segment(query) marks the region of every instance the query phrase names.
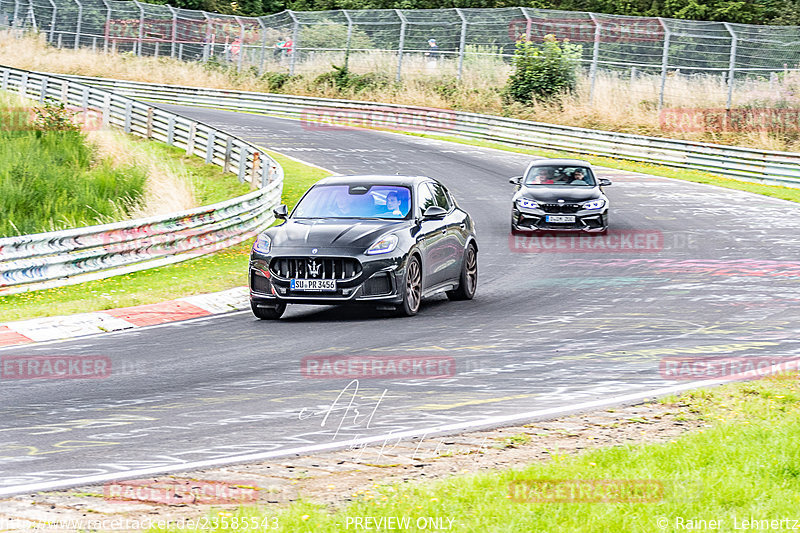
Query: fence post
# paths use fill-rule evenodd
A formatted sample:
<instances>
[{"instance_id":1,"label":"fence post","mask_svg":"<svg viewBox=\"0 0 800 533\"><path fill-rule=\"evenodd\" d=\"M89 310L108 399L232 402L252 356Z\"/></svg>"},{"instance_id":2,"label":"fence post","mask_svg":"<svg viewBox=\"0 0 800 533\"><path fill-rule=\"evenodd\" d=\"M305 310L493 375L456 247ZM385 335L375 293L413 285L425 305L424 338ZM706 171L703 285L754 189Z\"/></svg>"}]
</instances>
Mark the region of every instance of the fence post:
<instances>
[{"instance_id":1,"label":"fence post","mask_svg":"<svg viewBox=\"0 0 800 533\"><path fill-rule=\"evenodd\" d=\"M112 11L110 5L106 0L101 0L106 9L106 21L104 35L104 53L108 53L109 43L110 30L111 26L111 15Z\"/></svg>"},{"instance_id":2,"label":"fence post","mask_svg":"<svg viewBox=\"0 0 800 533\"><path fill-rule=\"evenodd\" d=\"M519 7L522 13L526 20L526 41L531 41L531 37L532 27L533 21L525 7Z\"/></svg>"},{"instance_id":3,"label":"fence post","mask_svg":"<svg viewBox=\"0 0 800 533\"><path fill-rule=\"evenodd\" d=\"M205 161L209 164L213 162L214 151L216 138L214 130L213 129L209 131L207 139L206 154Z\"/></svg>"},{"instance_id":4,"label":"fence post","mask_svg":"<svg viewBox=\"0 0 800 533\"><path fill-rule=\"evenodd\" d=\"M111 104L111 94L105 94L104 98L102 122L103 128L108 128L110 122Z\"/></svg>"},{"instance_id":5,"label":"fence post","mask_svg":"<svg viewBox=\"0 0 800 533\"><path fill-rule=\"evenodd\" d=\"M396 77L397 82L401 81L402 77L402 63L403 57L405 36L407 23L407 19L399 9L395 9L396 14L397 14L401 21L401 31L399 39L398 52L398 57Z\"/></svg>"},{"instance_id":6,"label":"fence post","mask_svg":"<svg viewBox=\"0 0 800 533\"><path fill-rule=\"evenodd\" d=\"M78 47L79 49L81 29L83 8L83 6L79 0L74 0L78 7L78 11L75 36L74 47L77 51Z\"/></svg>"},{"instance_id":7,"label":"fence post","mask_svg":"<svg viewBox=\"0 0 800 533\"><path fill-rule=\"evenodd\" d=\"M246 170L248 157L247 149L246 145L245 147L239 146L239 158L238 179L240 183L244 183L245 181Z\"/></svg>"},{"instance_id":8,"label":"fence post","mask_svg":"<svg viewBox=\"0 0 800 533\"><path fill-rule=\"evenodd\" d=\"M731 47L729 61L728 80L727 109L731 109L732 103L732 96L735 74L735 69L738 39L738 38L732 27L729 23L725 22L724 25L731 37Z\"/></svg>"},{"instance_id":9,"label":"fence post","mask_svg":"<svg viewBox=\"0 0 800 533\"><path fill-rule=\"evenodd\" d=\"M590 103L593 103L598 62L599 53L600 35L601 27L593 13L589 13L590 16L595 26L594 42L592 62L590 68Z\"/></svg>"},{"instance_id":10,"label":"fence post","mask_svg":"<svg viewBox=\"0 0 800 533\"><path fill-rule=\"evenodd\" d=\"M146 138L151 139L153 135L153 111L154 111L152 107L147 107L146 130Z\"/></svg>"},{"instance_id":11,"label":"fence post","mask_svg":"<svg viewBox=\"0 0 800 533\"><path fill-rule=\"evenodd\" d=\"M223 168L223 172L226 173L229 171L230 165L232 146L232 138L229 136L227 136Z\"/></svg>"},{"instance_id":12,"label":"fence post","mask_svg":"<svg viewBox=\"0 0 800 533\"><path fill-rule=\"evenodd\" d=\"M245 42L244 44L245 36L245 26L241 21L240 17L236 16L235 19L240 26L240 42L238 55L237 66L237 72L241 72L243 63L243 59L245 51Z\"/></svg>"},{"instance_id":13,"label":"fence post","mask_svg":"<svg viewBox=\"0 0 800 533\"><path fill-rule=\"evenodd\" d=\"M346 9L342 11L347 20L348 24L346 46L344 62L344 69L347 70L349 65L349 58L352 39L353 23L352 19Z\"/></svg>"},{"instance_id":14,"label":"fence post","mask_svg":"<svg viewBox=\"0 0 800 533\"><path fill-rule=\"evenodd\" d=\"M44 104L46 97L48 83L48 79L47 77L43 77L41 81L40 88L40 93L39 102L40 104Z\"/></svg>"},{"instance_id":15,"label":"fence post","mask_svg":"<svg viewBox=\"0 0 800 533\"><path fill-rule=\"evenodd\" d=\"M167 126L167 144L171 146L174 145L175 120L175 118L172 114L168 117Z\"/></svg>"},{"instance_id":16,"label":"fence post","mask_svg":"<svg viewBox=\"0 0 800 533\"><path fill-rule=\"evenodd\" d=\"M203 62L207 62L214 51L209 48L213 46L211 41L213 40L213 25L210 18L206 12L202 11L203 16L206 20L207 24L206 34L204 38L203 53Z\"/></svg>"},{"instance_id":17,"label":"fence post","mask_svg":"<svg viewBox=\"0 0 800 533\"><path fill-rule=\"evenodd\" d=\"M124 129L125 133L131 133L132 111L132 105L130 101L127 101L125 106L124 119Z\"/></svg>"},{"instance_id":18,"label":"fence post","mask_svg":"<svg viewBox=\"0 0 800 533\"><path fill-rule=\"evenodd\" d=\"M177 12L175 8L170 5L166 5L172 14L172 21L171 44L171 50L170 57L174 59L175 58L177 35Z\"/></svg>"},{"instance_id":19,"label":"fence post","mask_svg":"<svg viewBox=\"0 0 800 533\"><path fill-rule=\"evenodd\" d=\"M137 55L140 56L142 55L143 40L144 34L144 8L137 0L133 0L134 4L139 8L140 12L139 28L138 37L138 48Z\"/></svg>"},{"instance_id":20,"label":"fence post","mask_svg":"<svg viewBox=\"0 0 800 533\"><path fill-rule=\"evenodd\" d=\"M665 86L668 66L669 50L671 36L671 32L669 28L661 17L657 18L664 31L664 41L662 53L661 75L660 86L659 101L658 108L660 112L663 107L664 106Z\"/></svg>"},{"instance_id":21,"label":"fence post","mask_svg":"<svg viewBox=\"0 0 800 533\"><path fill-rule=\"evenodd\" d=\"M13 17L12 21L10 25L13 28L18 27L18 20L19 12L20 0L14 0L14 8Z\"/></svg>"},{"instance_id":22,"label":"fence post","mask_svg":"<svg viewBox=\"0 0 800 533\"><path fill-rule=\"evenodd\" d=\"M261 48L260 53L259 66L258 70L259 76L263 74L267 42L266 43L267 36L266 27L264 23L261 19L261 17L256 17L259 24L261 35Z\"/></svg>"},{"instance_id":23,"label":"fence post","mask_svg":"<svg viewBox=\"0 0 800 533\"><path fill-rule=\"evenodd\" d=\"M196 122L191 122L189 128L188 136L187 140L186 155L193 155L194 153L195 142L196 132Z\"/></svg>"},{"instance_id":24,"label":"fence post","mask_svg":"<svg viewBox=\"0 0 800 533\"><path fill-rule=\"evenodd\" d=\"M54 0L49 0L52 8L51 24L48 37L48 43L52 44L54 38L54 34L56 21L57 11L57 7Z\"/></svg>"},{"instance_id":25,"label":"fence post","mask_svg":"<svg viewBox=\"0 0 800 533\"><path fill-rule=\"evenodd\" d=\"M289 74L294 75L298 45L299 33L299 21L293 11L289 10L288 9L288 13L293 20L292 43L292 49L290 59L290 63Z\"/></svg>"},{"instance_id":26,"label":"fence post","mask_svg":"<svg viewBox=\"0 0 800 533\"><path fill-rule=\"evenodd\" d=\"M462 22L461 29L460 41L459 46L459 51L458 68L457 79L461 80L463 72L463 64L464 60L466 39L467 27L467 21L462 12L461 8L455 8L456 13L458 14Z\"/></svg>"}]
</instances>

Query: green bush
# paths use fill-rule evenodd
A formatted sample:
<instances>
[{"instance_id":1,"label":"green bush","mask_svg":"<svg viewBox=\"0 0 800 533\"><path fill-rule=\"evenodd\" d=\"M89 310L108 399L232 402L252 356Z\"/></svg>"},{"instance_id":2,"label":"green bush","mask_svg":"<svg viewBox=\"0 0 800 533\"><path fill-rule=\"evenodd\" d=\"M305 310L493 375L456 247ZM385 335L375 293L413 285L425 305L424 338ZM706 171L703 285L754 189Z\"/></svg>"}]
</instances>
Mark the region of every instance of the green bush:
<instances>
[{"instance_id":1,"label":"green bush","mask_svg":"<svg viewBox=\"0 0 800 533\"><path fill-rule=\"evenodd\" d=\"M387 75L380 73L374 73L356 74L349 70L347 66L340 66L332 65L333 71L327 72L317 77L313 82L319 86L331 86L339 90L348 90L354 93L371 90L387 88L392 83Z\"/></svg>"},{"instance_id":2,"label":"green bush","mask_svg":"<svg viewBox=\"0 0 800 533\"><path fill-rule=\"evenodd\" d=\"M538 44L523 40L517 42L514 57L514 71L509 78L504 95L508 101L515 101L527 104L534 100L545 101L555 100L574 91L577 85L577 77L581 52L580 46L570 44L567 39L561 42L553 35L546 35L543 43Z\"/></svg>"}]
</instances>

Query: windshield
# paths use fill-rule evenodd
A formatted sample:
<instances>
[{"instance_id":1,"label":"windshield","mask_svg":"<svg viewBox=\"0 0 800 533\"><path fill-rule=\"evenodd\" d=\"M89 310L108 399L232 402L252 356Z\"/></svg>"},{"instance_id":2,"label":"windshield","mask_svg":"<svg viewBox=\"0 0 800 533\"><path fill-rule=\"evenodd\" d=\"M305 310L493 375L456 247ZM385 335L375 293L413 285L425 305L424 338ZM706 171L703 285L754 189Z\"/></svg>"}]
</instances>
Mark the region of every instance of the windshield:
<instances>
[{"instance_id":1,"label":"windshield","mask_svg":"<svg viewBox=\"0 0 800 533\"><path fill-rule=\"evenodd\" d=\"M587 167L571 166L536 166L530 168L523 183L527 186L575 186L594 187L596 182L591 169Z\"/></svg>"},{"instance_id":2,"label":"windshield","mask_svg":"<svg viewBox=\"0 0 800 533\"><path fill-rule=\"evenodd\" d=\"M295 209L292 218L366 218L399 219L406 218L410 210L411 198L410 189L404 186L388 185L370 185L326 185L313 187L303 198Z\"/></svg>"}]
</instances>

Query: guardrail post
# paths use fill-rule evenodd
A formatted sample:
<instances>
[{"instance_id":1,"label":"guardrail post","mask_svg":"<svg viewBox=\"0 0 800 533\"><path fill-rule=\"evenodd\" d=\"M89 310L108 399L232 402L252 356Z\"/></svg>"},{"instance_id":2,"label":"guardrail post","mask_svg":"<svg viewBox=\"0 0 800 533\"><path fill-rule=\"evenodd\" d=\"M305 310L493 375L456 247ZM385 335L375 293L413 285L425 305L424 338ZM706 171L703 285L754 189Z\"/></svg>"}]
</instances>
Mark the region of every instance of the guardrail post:
<instances>
[{"instance_id":1,"label":"guardrail post","mask_svg":"<svg viewBox=\"0 0 800 533\"><path fill-rule=\"evenodd\" d=\"M171 50L170 57L174 59L176 53L177 31L177 12L175 8L170 5L166 5L172 14L172 21L171 44Z\"/></svg>"},{"instance_id":2,"label":"guardrail post","mask_svg":"<svg viewBox=\"0 0 800 533\"><path fill-rule=\"evenodd\" d=\"M662 18L658 16L658 20L664 31L664 41L662 53L661 76L660 84L659 103L658 107L659 111L663 108L664 103L665 87L668 65L669 51L671 35L671 31Z\"/></svg>"},{"instance_id":3,"label":"guardrail post","mask_svg":"<svg viewBox=\"0 0 800 533\"><path fill-rule=\"evenodd\" d=\"M209 164L213 162L214 149L215 145L215 134L212 129L208 134L207 140L206 153L205 161Z\"/></svg>"},{"instance_id":4,"label":"guardrail post","mask_svg":"<svg viewBox=\"0 0 800 533\"><path fill-rule=\"evenodd\" d=\"M103 128L107 128L110 122L111 104L111 94L105 94L103 99L102 122Z\"/></svg>"},{"instance_id":5,"label":"guardrail post","mask_svg":"<svg viewBox=\"0 0 800 533\"><path fill-rule=\"evenodd\" d=\"M352 19L346 9L342 11L348 23L344 62L344 67L346 71L349 66L349 58L351 45L352 41L353 23Z\"/></svg>"},{"instance_id":6,"label":"guardrail post","mask_svg":"<svg viewBox=\"0 0 800 533\"><path fill-rule=\"evenodd\" d=\"M174 145L175 121L174 116L170 115L167 122L167 145Z\"/></svg>"},{"instance_id":7,"label":"guardrail post","mask_svg":"<svg viewBox=\"0 0 800 533\"><path fill-rule=\"evenodd\" d=\"M738 38L732 27L729 23L725 22L724 25L731 37L731 47L729 60L728 81L727 109L731 109L732 103L732 95L735 76L735 69L737 50Z\"/></svg>"},{"instance_id":8,"label":"guardrail post","mask_svg":"<svg viewBox=\"0 0 800 533\"><path fill-rule=\"evenodd\" d=\"M593 23L595 24L594 41L592 63L590 67L590 103L593 103L597 70L599 53L600 37L601 27L593 13L589 13Z\"/></svg>"},{"instance_id":9,"label":"guardrail post","mask_svg":"<svg viewBox=\"0 0 800 533\"><path fill-rule=\"evenodd\" d=\"M58 34L57 43L57 48L61 49L62 47L62 40L63 34L61 33Z\"/></svg>"},{"instance_id":10,"label":"guardrail post","mask_svg":"<svg viewBox=\"0 0 800 533\"><path fill-rule=\"evenodd\" d=\"M137 0L133 0L134 4L139 8L140 12L140 16L138 38L138 50L137 55L140 56L142 55L142 50L144 34L144 8Z\"/></svg>"},{"instance_id":11,"label":"guardrail post","mask_svg":"<svg viewBox=\"0 0 800 533\"><path fill-rule=\"evenodd\" d=\"M229 171L231 157L232 145L232 139L229 135L227 138L223 167L223 172L225 173Z\"/></svg>"},{"instance_id":12,"label":"guardrail post","mask_svg":"<svg viewBox=\"0 0 800 533\"><path fill-rule=\"evenodd\" d=\"M76 25L75 40L74 45L74 49L78 49L80 45L80 41L81 29L82 20L83 6L79 0L74 0L78 7L78 11Z\"/></svg>"},{"instance_id":13,"label":"guardrail post","mask_svg":"<svg viewBox=\"0 0 800 533\"><path fill-rule=\"evenodd\" d=\"M247 147L239 147L239 158L238 179L240 183L244 183L245 179L247 163L248 155L247 151Z\"/></svg>"},{"instance_id":14,"label":"guardrail post","mask_svg":"<svg viewBox=\"0 0 800 533\"><path fill-rule=\"evenodd\" d=\"M29 76L27 72L26 72L22 74L21 79L19 91L20 95L25 96L27 95L27 90L28 76Z\"/></svg>"},{"instance_id":15,"label":"guardrail post","mask_svg":"<svg viewBox=\"0 0 800 533\"><path fill-rule=\"evenodd\" d=\"M458 68L457 79L461 80L463 72L463 66L465 50L467 27L467 21L462 12L461 8L455 8L456 13L458 14L462 21L459 48Z\"/></svg>"},{"instance_id":16,"label":"guardrail post","mask_svg":"<svg viewBox=\"0 0 800 533\"><path fill-rule=\"evenodd\" d=\"M69 86L70 82L66 80L65 80L62 85L61 90L61 101L65 104L69 103L68 102Z\"/></svg>"},{"instance_id":17,"label":"guardrail post","mask_svg":"<svg viewBox=\"0 0 800 533\"><path fill-rule=\"evenodd\" d=\"M10 72L6 69L4 69L3 72L2 77L2 81L0 85L0 89L1 87L3 91L8 89L8 84L9 76Z\"/></svg>"},{"instance_id":18,"label":"guardrail post","mask_svg":"<svg viewBox=\"0 0 800 533\"><path fill-rule=\"evenodd\" d=\"M56 22L57 10L57 6L53 0L49 0L52 10L51 21L51 25L49 30L48 39L48 43L52 44L54 37L55 26Z\"/></svg>"},{"instance_id":19,"label":"guardrail post","mask_svg":"<svg viewBox=\"0 0 800 533\"><path fill-rule=\"evenodd\" d=\"M193 155L194 151L195 144L196 130L196 122L191 122L190 124L186 150L187 155Z\"/></svg>"},{"instance_id":20,"label":"guardrail post","mask_svg":"<svg viewBox=\"0 0 800 533\"><path fill-rule=\"evenodd\" d=\"M132 105L130 101L128 101L125 106L124 117L124 129L125 133L131 133L132 109Z\"/></svg>"},{"instance_id":21,"label":"guardrail post","mask_svg":"<svg viewBox=\"0 0 800 533\"><path fill-rule=\"evenodd\" d=\"M82 111L83 111L85 115L88 111L89 93L89 89L88 87L84 87L82 93Z\"/></svg>"},{"instance_id":22,"label":"guardrail post","mask_svg":"<svg viewBox=\"0 0 800 533\"><path fill-rule=\"evenodd\" d=\"M260 180L256 180L259 175L260 160L260 156L259 152L253 152L253 161L251 171L251 177L250 181L251 189L255 189L259 188L258 182L259 184Z\"/></svg>"},{"instance_id":23,"label":"guardrail post","mask_svg":"<svg viewBox=\"0 0 800 533\"><path fill-rule=\"evenodd\" d=\"M292 49L290 59L290 63L289 74L294 75L296 61L296 57L298 48L299 32L299 21L293 11L289 10L288 9L288 13L293 20L292 43Z\"/></svg>"},{"instance_id":24,"label":"guardrail post","mask_svg":"<svg viewBox=\"0 0 800 533\"><path fill-rule=\"evenodd\" d=\"M399 9L395 9L396 14L397 14L401 21L401 30L399 39L398 50L398 57L396 77L396 81L401 81L402 75L402 63L403 57L405 36L407 24L407 19Z\"/></svg>"},{"instance_id":25,"label":"guardrail post","mask_svg":"<svg viewBox=\"0 0 800 533\"><path fill-rule=\"evenodd\" d=\"M152 106L147 108L146 131L146 138L148 139L152 138L153 110Z\"/></svg>"},{"instance_id":26,"label":"guardrail post","mask_svg":"<svg viewBox=\"0 0 800 533\"><path fill-rule=\"evenodd\" d=\"M41 81L40 88L40 93L39 102L40 104L44 104L46 96L47 89L48 83L48 78L44 77L43 77Z\"/></svg>"}]
</instances>

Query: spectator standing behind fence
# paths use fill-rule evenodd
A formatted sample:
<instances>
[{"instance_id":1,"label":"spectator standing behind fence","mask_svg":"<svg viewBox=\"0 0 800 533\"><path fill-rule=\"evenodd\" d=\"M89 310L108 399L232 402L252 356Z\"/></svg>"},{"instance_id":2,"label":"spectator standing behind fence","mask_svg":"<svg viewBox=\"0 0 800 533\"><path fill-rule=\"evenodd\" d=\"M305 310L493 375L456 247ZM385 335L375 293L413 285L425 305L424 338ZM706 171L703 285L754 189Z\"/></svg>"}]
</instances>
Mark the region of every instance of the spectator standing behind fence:
<instances>
[{"instance_id":1,"label":"spectator standing behind fence","mask_svg":"<svg viewBox=\"0 0 800 533\"><path fill-rule=\"evenodd\" d=\"M428 51L424 54L427 59L426 64L426 70L431 71L436 70L438 65L438 59L440 55L438 46L435 39L431 38L428 42L429 47Z\"/></svg>"},{"instance_id":2,"label":"spectator standing behind fence","mask_svg":"<svg viewBox=\"0 0 800 533\"><path fill-rule=\"evenodd\" d=\"M282 60L291 53L293 46L293 41L284 39L279 41L275 43L273 53L273 58L283 61Z\"/></svg>"}]
</instances>

